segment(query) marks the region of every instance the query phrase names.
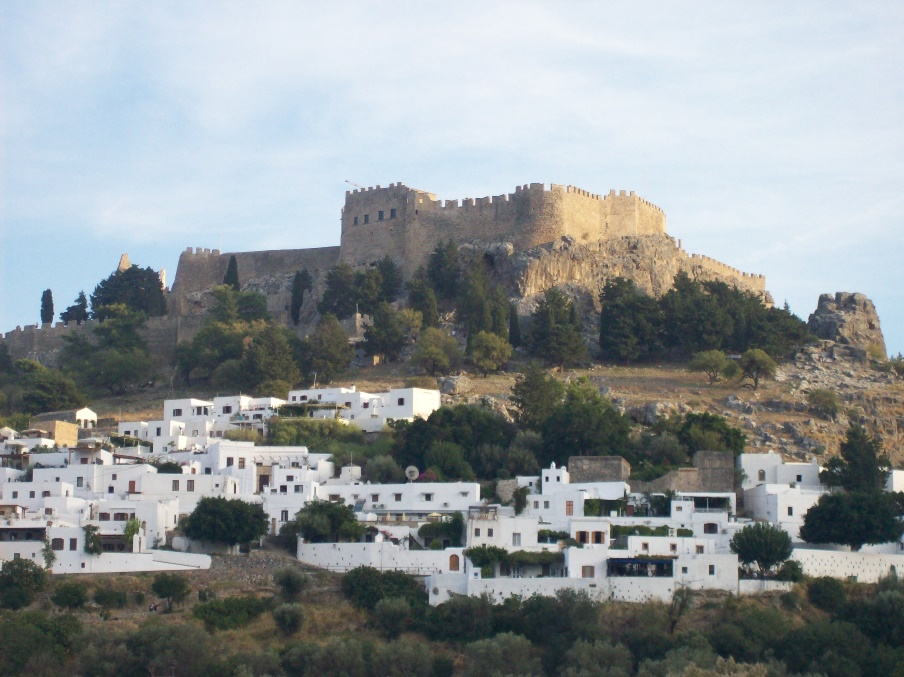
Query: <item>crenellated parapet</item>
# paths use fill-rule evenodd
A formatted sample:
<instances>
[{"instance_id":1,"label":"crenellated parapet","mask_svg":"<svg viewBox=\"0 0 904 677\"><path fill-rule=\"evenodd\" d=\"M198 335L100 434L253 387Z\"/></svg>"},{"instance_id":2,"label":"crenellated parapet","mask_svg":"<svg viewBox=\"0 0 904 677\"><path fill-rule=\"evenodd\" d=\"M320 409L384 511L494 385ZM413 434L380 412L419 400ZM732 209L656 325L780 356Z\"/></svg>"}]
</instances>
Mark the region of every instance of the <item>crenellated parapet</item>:
<instances>
[{"instance_id":1,"label":"crenellated parapet","mask_svg":"<svg viewBox=\"0 0 904 677\"><path fill-rule=\"evenodd\" d=\"M510 242L517 251L555 241L564 236L572 237L581 242L592 242L630 235L665 234L666 220L663 210L632 192L610 190L608 194L597 194L569 185L534 183L517 186L512 193L474 198L443 200L428 192L410 188L401 183L394 183L385 188L380 186L348 191L342 215L341 258L352 265L363 265L378 258L389 256L401 263L407 274L424 264L436 245L449 239L458 242Z\"/></svg>"}]
</instances>

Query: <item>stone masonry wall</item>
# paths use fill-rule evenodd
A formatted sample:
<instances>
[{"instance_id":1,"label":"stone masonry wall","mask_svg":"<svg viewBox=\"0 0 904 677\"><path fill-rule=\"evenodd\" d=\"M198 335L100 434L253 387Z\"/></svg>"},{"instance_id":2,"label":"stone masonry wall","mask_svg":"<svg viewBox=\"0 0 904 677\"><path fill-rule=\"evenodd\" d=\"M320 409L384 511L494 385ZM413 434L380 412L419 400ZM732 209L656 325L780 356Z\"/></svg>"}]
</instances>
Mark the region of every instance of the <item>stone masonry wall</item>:
<instances>
[{"instance_id":1,"label":"stone masonry wall","mask_svg":"<svg viewBox=\"0 0 904 677\"><path fill-rule=\"evenodd\" d=\"M665 234L665 214L658 207L632 193L610 191L608 195L596 195L575 187L535 183L517 187L514 193L474 199L440 201L432 194L399 184L347 192L342 218L341 259L357 267L387 255L402 263L406 276L425 263L437 244L450 239L460 244L473 241L490 242L508 241L518 251L569 236L580 242L592 242L629 235Z\"/></svg>"}]
</instances>

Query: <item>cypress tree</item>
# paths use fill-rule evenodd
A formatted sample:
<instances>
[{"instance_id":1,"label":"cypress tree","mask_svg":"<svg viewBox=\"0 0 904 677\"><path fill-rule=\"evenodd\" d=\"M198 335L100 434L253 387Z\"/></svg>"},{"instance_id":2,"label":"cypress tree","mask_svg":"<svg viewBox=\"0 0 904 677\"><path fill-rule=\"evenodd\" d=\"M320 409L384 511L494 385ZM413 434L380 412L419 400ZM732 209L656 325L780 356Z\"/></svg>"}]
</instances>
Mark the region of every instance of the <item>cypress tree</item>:
<instances>
[{"instance_id":1,"label":"cypress tree","mask_svg":"<svg viewBox=\"0 0 904 677\"><path fill-rule=\"evenodd\" d=\"M520 346L522 341L521 334L520 324L516 306L512 302L509 309L509 335L508 339L513 348L516 348Z\"/></svg>"},{"instance_id":2,"label":"cypress tree","mask_svg":"<svg viewBox=\"0 0 904 677\"><path fill-rule=\"evenodd\" d=\"M48 324L53 322L54 314L54 307L51 289L47 289L42 293L40 315L42 324Z\"/></svg>"},{"instance_id":3,"label":"cypress tree","mask_svg":"<svg viewBox=\"0 0 904 677\"><path fill-rule=\"evenodd\" d=\"M237 262L236 257L231 254L222 284L230 286L236 291L240 291L240 287Z\"/></svg>"}]
</instances>

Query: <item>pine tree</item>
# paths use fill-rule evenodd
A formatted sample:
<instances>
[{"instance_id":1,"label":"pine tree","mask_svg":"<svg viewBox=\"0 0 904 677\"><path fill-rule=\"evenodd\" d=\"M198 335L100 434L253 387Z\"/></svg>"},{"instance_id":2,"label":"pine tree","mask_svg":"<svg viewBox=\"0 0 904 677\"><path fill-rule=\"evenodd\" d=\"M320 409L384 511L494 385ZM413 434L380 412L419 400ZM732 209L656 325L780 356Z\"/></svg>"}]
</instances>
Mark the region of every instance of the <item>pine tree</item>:
<instances>
[{"instance_id":1,"label":"pine tree","mask_svg":"<svg viewBox=\"0 0 904 677\"><path fill-rule=\"evenodd\" d=\"M235 255L231 255L228 263L226 272L222 284L231 286L236 291L240 291L240 286L237 262Z\"/></svg>"},{"instance_id":2,"label":"pine tree","mask_svg":"<svg viewBox=\"0 0 904 677\"><path fill-rule=\"evenodd\" d=\"M42 324L49 324L53 322L54 314L54 307L51 289L47 289L42 293L40 315Z\"/></svg>"},{"instance_id":3,"label":"pine tree","mask_svg":"<svg viewBox=\"0 0 904 677\"><path fill-rule=\"evenodd\" d=\"M79 324L89 319L87 295L81 290L74 304L70 306L60 314L60 318L64 323L68 323L74 321Z\"/></svg>"}]
</instances>

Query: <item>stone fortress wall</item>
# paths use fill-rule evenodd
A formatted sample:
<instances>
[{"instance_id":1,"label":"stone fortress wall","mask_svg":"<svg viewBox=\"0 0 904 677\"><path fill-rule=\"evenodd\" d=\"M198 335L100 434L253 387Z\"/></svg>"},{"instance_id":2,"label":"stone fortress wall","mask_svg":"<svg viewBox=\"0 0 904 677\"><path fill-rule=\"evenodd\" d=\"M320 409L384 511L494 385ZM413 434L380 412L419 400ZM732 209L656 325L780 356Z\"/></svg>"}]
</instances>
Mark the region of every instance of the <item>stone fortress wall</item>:
<instances>
[{"instance_id":1,"label":"stone fortress wall","mask_svg":"<svg viewBox=\"0 0 904 677\"><path fill-rule=\"evenodd\" d=\"M339 247L223 253L216 249L188 248L181 254L172 288L168 295L168 316L149 319L144 335L154 356L163 363L172 357L176 344L191 340L200 328L210 300L204 293L223 281L230 256L236 256L241 287L264 293L272 317L288 324L292 277L301 269L308 269L314 285L301 308L301 331L317 318L316 303L325 286L326 273L342 260L358 268L388 256L397 261L407 278L428 259L435 246L450 239L460 245L503 245L510 255L496 261L497 271L515 297L528 297L560 285L577 286L595 296L607 278L620 275L635 281L642 290L658 296L668 291L677 272L686 271L693 279L720 280L760 294L769 303L764 276L745 273L705 256L686 253L666 231L666 216L659 207L629 191L599 195L571 186L536 183L517 186L514 193L464 200L438 200L434 194L397 183L348 191L341 217L341 239ZM77 325L33 325L7 332L3 338L14 358L31 357L49 365L57 365L65 334L91 331L93 321Z\"/></svg>"},{"instance_id":2,"label":"stone fortress wall","mask_svg":"<svg viewBox=\"0 0 904 677\"><path fill-rule=\"evenodd\" d=\"M348 191L342 215L341 259L354 266L363 265L387 255L401 263L406 276L425 263L436 245L451 238L458 243L477 241L486 242L510 242L516 252L555 241L564 236L583 243L605 240L630 235L652 235L666 233L666 216L660 208L632 193L611 191L606 195L599 195L571 186L535 183L517 187L514 193L464 200L437 200L435 195L396 183L387 188L377 187Z\"/></svg>"}]
</instances>

